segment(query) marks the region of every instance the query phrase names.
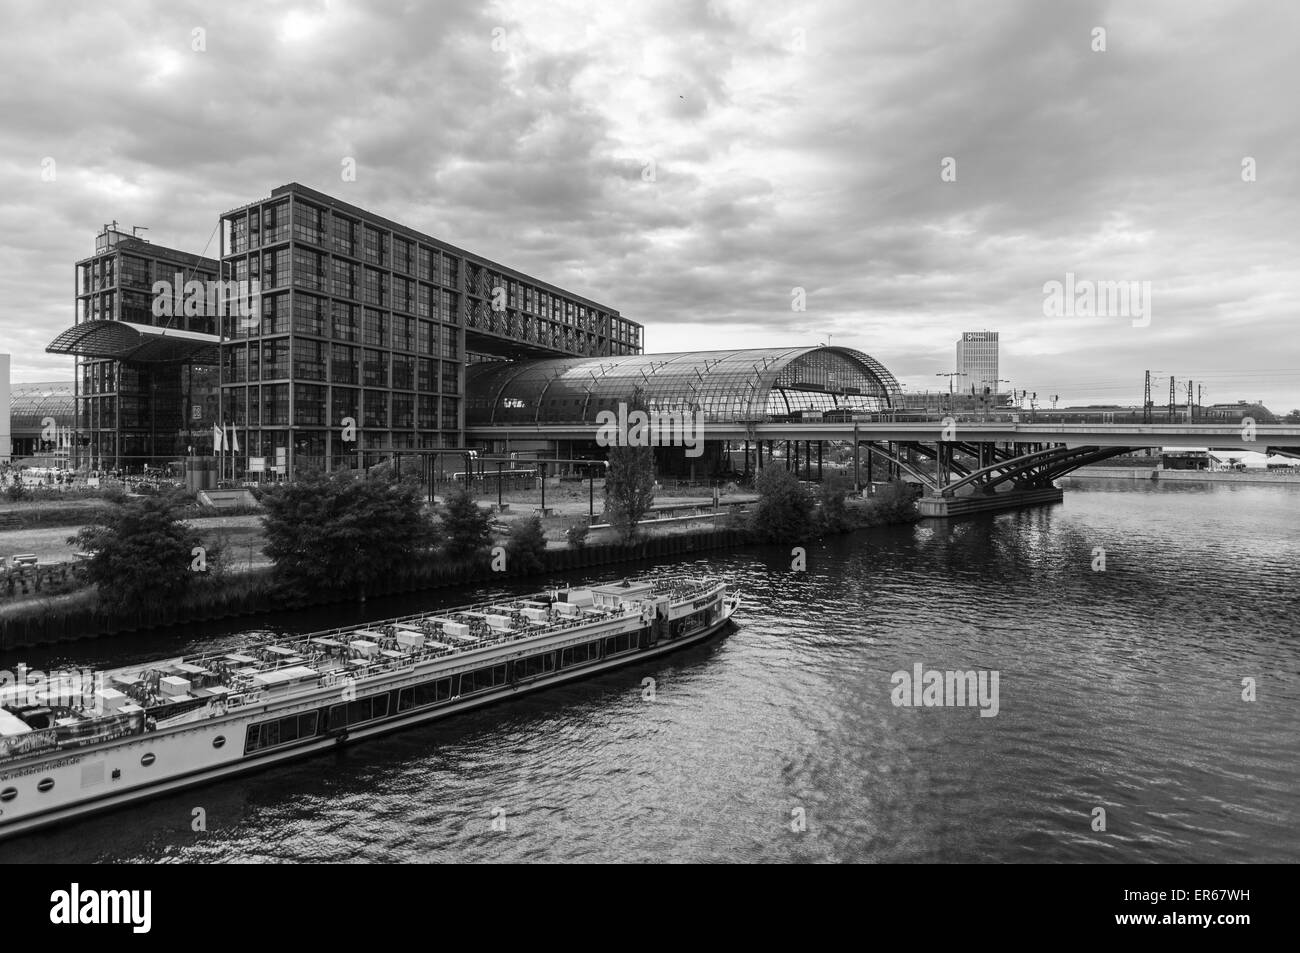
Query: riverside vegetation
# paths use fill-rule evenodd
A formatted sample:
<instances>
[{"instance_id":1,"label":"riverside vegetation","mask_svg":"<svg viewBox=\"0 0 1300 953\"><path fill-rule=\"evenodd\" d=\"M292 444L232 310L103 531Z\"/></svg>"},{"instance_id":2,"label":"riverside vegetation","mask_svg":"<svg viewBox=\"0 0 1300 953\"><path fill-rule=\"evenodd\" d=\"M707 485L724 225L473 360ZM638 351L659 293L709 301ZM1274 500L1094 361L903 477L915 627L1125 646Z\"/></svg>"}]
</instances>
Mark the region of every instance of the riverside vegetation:
<instances>
[{"instance_id":1,"label":"riverside vegetation","mask_svg":"<svg viewBox=\"0 0 1300 953\"><path fill-rule=\"evenodd\" d=\"M232 606L302 607L346 597L360 599L400 591L483 581L502 571L514 576L546 572L552 565L540 519L534 515L516 523L505 546L495 551L491 517L464 487L453 489L439 506L425 503L419 483L379 468L371 472L305 473L297 481L262 491L264 551L272 566L239 572L232 571L223 546L204 542L184 519L194 508L180 493L121 499L92 511L93 522L69 539L90 556L83 567L87 585L68 594L8 607L0 617L0 625L11 625L27 616L76 612L94 619L117 613L145 619L196 620L232 615ZM803 544L824 535L917 519L912 495L903 483L885 484L868 500L852 499L847 479L832 473L813 494L790 471L770 466L757 475L758 502L750 514L725 517L724 543L717 528L683 535L716 538L720 545ZM619 543L588 548L585 526L571 527L566 535L569 550L588 553L595 562L625 560L645 537L641 523L654 501L654 458L642 448L611 448L610 476L605 489L605 518L616 527Z\"/></svg>"}]
</instances>

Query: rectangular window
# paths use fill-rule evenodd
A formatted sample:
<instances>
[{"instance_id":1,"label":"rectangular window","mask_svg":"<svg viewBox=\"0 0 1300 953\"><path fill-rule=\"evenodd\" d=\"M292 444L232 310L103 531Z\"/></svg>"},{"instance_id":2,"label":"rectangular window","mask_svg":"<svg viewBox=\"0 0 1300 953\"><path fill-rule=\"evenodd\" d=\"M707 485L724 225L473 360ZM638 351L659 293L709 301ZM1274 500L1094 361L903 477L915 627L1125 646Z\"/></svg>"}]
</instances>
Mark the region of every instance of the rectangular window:
<instances>
[{"instance_id":1,"label":"rectangular window","mask_svg":"<svg viewBox=\"0 0 1300 953\"><path fill-rule=\"evenodd\" d=\"M296 241L314 245L324 245L324 236L321 226L322 214L321 210L298 199L293 202L293 237Z\"/></svg>"},{"instance_id":2,"label":"rectangular window","mask_svg":"<svg viewBox=\"0 0 1300 953\"><path fill-rule=\"evenodd\" d=\"M392 359L392 388L396 390L415 390L414 373L414 358L401 355L394 355Z\"/></svg>"},{"instance_id":3,"label":"rectangular window","mask_svg":"<svg viewBox=\"0 0 1300 953\"><path fill-rule=\"evenodd\" d=\"M335 253L355 257L355 223L334 213L331 222L332 247Z\"/></svg>"},{"instance_id":4,"label":"rectangular window","mask_svg":"<svg viewBox=\"0 0 1300 953\"><path fill-rule=\"evenodd\" d=\"M368 225L362 225L362 258L367 261L378 264L381 260L381 252L380 231Z\"/></svg>"},{"instance_id":5,"label":"rectangular window","mask_svg":"<svg viewBox=\"0 0 1300 953\"><path fill-rule=\"evenodd\" d=\"M407 317L397 317L393 319L392 326L393 339L392 346L394 350L409 351L416 351L416 319Z\"/></svg>"},{"instance_id":6,"label":"rectangular window","mask_svg":"<svg viewBox=\"0 0 1300 953\"><path fill-rule=\"evenodd\" d=\"M363 385L367 387L389 387L388 365L389 359L389 353L384 351L364 349L363 354Z\"/></svg>"},{"instance_id":7,"label":"rectangular window","mask_svg":"<svg viewBox=\"0 0 1300 953\"><path fill-rule=\"evenodd\" d=\"M389 318L384 312L370 308L364 308L363 344L379 347L389 347Z\"/></svg>"},{"instance_id":8,"label":"rectangular window","mask_svg":"<svg viewBox=\"0 0 1300 953\"><path fill-rule=\"evenodd\" d=\"M324 290L323 255L312 250L293 246L293 283L295 287L305 288L313 290Z\"/></svg>"},{"instance_id":9,"label":"rectangular window","mask_svg":"<svg viewBox=\"0 0 1300 953\"><path fill-rule=\"evenodd\" d=\"M295 334L306 334L316 336L325 336L325 303L323 299L307 294L299 293L294 296L293 318L293 329Z\"/></svg>"},{"instance_id":10,"label":"rectangular window","mask_svg":"<svg viewBox=\"0 0 1300 953\"><path fill-rule=\"evenodd\" d=\"M331 270L332 282L331 280L332 293L336 296L354 300L358 299L357 278L357 265L351 262L337 258L332 261Z\"/></svg>"},{"instance_id":11,"label":"rectangular window","mask_svg":"<svg viewBox=\"0 0 1300 953\"><path fill-rule=\"evenodd\" d=\"M459 365L453 362L447 361L442 361L442 393L447 394L455 394L459 393L458 379L459 377Z\"/></svg>"},{"instance_id":12,"label":"rectangular window","mask_svg":"<svg viewBox=\"0 0 1300 953\"><path fill-rule=\"evenodd\" d=\"M295 424L302 426L311 426L322 427L327 425L326 410L326 388L322 386L299 384L294 384L294 408Z\"/></svg>"},{"instance_id":13,"label":"rectangular window","mask_svg":"<svg viewBox=\"0 0 1300 953\"><path fill-rule=\"evenodd\" d=\"M415 399L414 395L393 393L392 398L392 424L393 428L409 429L414 427L414 405Z\"/></svg>"},{"instance_id":14,"label":"rectangular window","mask_svg":"<svg viewBox=\"0 0 1300 953\"><path fill-rule=\"evenodd\" d=\"M262 210L262 222L263 244L269 244L287 240L289 236L290 225L289 214L289 203L285 201L277 204L264 206Z\"/></svg>"},{"instance_id":15,"label":"rectangular window","mask_svg":"<svg viewBox=\"0 0 1300 953\"><path fill-rule=\"evenodd\" d=\"M289 384L276 384L274 385L263 385L261 389L261 426L281 426L289 424Z\"/></svg>"},{"instance_id":16,"label":"rectangular window","mask_svg":"<svg viewBox=\"0 0 1300 953\"><path fill-rule=\"evenodd\" d=\"M388 393L384 391L364 390L363 428L381 428L385 429L389 426L388 419Z\"/></svg>"},{"instance_id":17,"label":"rectangular window","mask_svg":"<svg viewBox=\"0 0 1300 953\"><path fill-rule=\"evenodd\" d=\"M406 274L413 274L413 243L403 237L393 237L393 251L392 270Z\"/></svg>"},{"instance_id":18,"label":"rectangular window","mask_svg":"<svg viewBox=\"0 0 1300 953\"><path fill-rule=\"evenodd\" d=\"M356 306L335 302L332 306L332 336L337 341L345 341L354 342L359 339L359 330L356 316L357 312Z\"/></svg>"},{"instance_id":19,"label":"rectangular window","mask_svg":"<svg viewBox=\"0 0 1300 953\"><path fill-rule=\"evenodd\" d=\"M331 348L331 382L337 384L359 384L356 348L335 344Z\"/></svg>"},{"instance_id":20,"label":"rectangular window","mask_svg":"<svg viewBox=\"0 0 1300 953\"><path fill-rule=\"evenodd\" d=\"M359 391L352 388L336 387L332 387L331 404L331 415L330 426L340 426L342 420L346 417L352 417L354 420L360 416L358 404ZM336 448L339 444L336 438L335 444Z\"/></svg>"},{"instance_id":21,"label":"rectangular window","mask_svg":"<svg viewBox=\"0 0 1300 953\"><path fill-rule=\"evenodd\" d=\"M434 392L436 388L436 365L433 360L426 358L418 358L417 363L417 390L424 392Z\"/></svg>"},{"instance_id":22,"label":"rectangular window","mask_svg":"<svg viewBox=\"0 0 1300 953\"><path fill-rule=\"evenodd\" d=\"M304 339L295 339L293 343L293 378L300 380L313 380L322 381L326 380L326 357L328 345L324 342Z\"/></svg>"},{"instance_id":23,"label":"rectangular window","mask_svg":"<svg viewBox=\"0 0 1300 953\"><path fill-rule=\"evenodd\" d=\"M419 395L417 403L418 416L417 421L418 428L424 430L433 430L438 428L438 397Z\"/></svg>"}]
</instances>

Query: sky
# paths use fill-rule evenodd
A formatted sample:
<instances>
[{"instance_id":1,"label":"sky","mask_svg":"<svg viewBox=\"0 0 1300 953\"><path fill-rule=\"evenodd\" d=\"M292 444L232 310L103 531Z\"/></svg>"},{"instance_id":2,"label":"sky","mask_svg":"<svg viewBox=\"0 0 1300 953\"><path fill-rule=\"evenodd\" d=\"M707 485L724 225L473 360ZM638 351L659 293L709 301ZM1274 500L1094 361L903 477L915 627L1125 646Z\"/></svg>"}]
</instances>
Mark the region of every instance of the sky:
<instances>
[{"instance_id":1,"label":"sky","mask_svg":"<svg viewBox=\"0 0 1300 953\"><path fill-rule=\"evenodd\" d=\"M911 390L946 389L962 330L999 330L1003 385L1067 403L1140 403L1144 370L1153 370L1156 403L1167 401L1169 375L1199 383L1204 403L1261 399L1277 412L1300 407L1297 248L1300 5L1270 2L731 2L341 3L49 3L7 2L0 54L0 350L12 353L14 381L71 380L72 362L43 349L74 317L74 261L88 256L104 223L145 227L152 242L215 255L218 216L294 180L600 302L643 324L648 352L833 343L873 354ZM1119 281L1135 295L1091 309L1079 289ZM1063 307L1051 282L1075 290Z\"/></svg>"}]
</instances>

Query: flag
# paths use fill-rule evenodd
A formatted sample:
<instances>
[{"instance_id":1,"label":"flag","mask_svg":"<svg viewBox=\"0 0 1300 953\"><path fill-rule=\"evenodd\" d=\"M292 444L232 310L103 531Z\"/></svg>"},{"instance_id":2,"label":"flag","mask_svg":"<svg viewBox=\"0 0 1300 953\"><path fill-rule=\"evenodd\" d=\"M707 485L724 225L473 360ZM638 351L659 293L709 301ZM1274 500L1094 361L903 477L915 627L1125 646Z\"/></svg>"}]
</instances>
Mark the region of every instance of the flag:
<instances>
[{"instance_id":1,"label":"flag","mask_svg":"<svg viewBox=\"0 0 1300 953\"><path fill-rule=\"evenodd\" d=\"M213 445L214 453L223 451L227 449L224 431L219 424L213 423Z\"/></svg>"},{"instance_id":2,"label":"flag","mask_svg":"<svg viewBox=\"0 0 1300 953\"><path fill-rule=\"evenodd\" d=\"M237 437L237 429L231 424L230 432L231 438L233 442L231 448L233 453L239 453L240 449Z\"/></svg>"}]
</instances>

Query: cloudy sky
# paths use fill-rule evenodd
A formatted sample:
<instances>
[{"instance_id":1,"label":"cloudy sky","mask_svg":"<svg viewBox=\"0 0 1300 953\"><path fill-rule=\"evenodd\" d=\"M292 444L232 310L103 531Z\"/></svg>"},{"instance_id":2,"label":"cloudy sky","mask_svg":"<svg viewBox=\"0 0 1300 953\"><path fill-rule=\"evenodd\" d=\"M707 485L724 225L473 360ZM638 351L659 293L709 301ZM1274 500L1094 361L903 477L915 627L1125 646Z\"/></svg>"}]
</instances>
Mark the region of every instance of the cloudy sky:
<instances>
[{"instance_id":1,"label":"cloudy sky","mask_svg":"<svg viewBox=\"0 0 1300 953\"><path fill-rule=\"evenodd\" d=\"M913 389L945 387L960 330L1000 330L1003 378L1063 401L1139 402L1144 369L1180 378L1203 382L1206 401L1264 398L1277 411L1300 406L1300 342L1296 321L1300 5L1271 2L713 2L341 3L6 3L0 91L0 350L12 352L14 380L71 379L71 362L42 349L73 317L73 261L88 255L104 222L148 226L151 241L212 255L218 214L296 180L605 303L645 325L648 351L817 343L825 340L871 352ZM1045 313L1045 283L1150 282L1149 316ZM342 181L342 164L355 159L356 181ZM796 289L805 289L806 310L792 310Z\"/></svg>"}]
</instances>

